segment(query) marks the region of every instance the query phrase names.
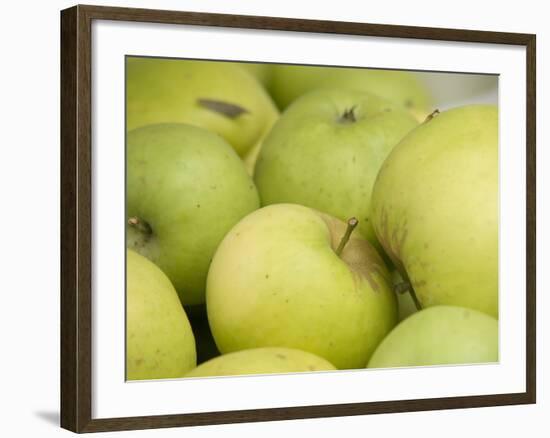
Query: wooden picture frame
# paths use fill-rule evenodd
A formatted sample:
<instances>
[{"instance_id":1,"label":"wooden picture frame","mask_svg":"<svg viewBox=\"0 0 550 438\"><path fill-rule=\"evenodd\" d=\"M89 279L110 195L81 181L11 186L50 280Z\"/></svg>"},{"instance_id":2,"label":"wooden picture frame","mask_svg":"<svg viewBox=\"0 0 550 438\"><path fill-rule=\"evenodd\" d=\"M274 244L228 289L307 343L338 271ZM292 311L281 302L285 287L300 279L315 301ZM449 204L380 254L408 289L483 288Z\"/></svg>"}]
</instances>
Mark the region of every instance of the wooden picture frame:
<instances>
[{"instance_id":1,"label":"wooden picture frame","mask_svg":"<svg viewBox=\"0 0 550 438\"><path fill-rule=\"evenodd\" d=\"M536 397L536 356L535 225L536 209L535 140L536 82L535 73L536 35L525 34L373 24L203 13L86 6L76 6L61 12L61 426L75 432L90 432L247 422L343 416L535 403ZM137 417L92 419L92 290L91 286L92 210L92 158L91 154L92 116L91 80L92 58L92 24L93 20L106 20L287 31L467 42L525 46L526 50L526 124L527 181L526 290L526 391L519 393L325 405Z\"/></svg>"}]
</instances>

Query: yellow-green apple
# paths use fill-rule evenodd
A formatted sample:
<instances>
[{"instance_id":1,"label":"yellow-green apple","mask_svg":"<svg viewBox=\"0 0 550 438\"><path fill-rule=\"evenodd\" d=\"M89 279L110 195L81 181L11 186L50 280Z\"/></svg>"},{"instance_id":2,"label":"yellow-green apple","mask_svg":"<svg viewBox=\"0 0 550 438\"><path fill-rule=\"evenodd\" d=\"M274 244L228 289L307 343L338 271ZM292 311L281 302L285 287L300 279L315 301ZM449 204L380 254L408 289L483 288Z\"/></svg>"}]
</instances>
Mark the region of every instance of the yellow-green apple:
<instances>
[{"instance_id":1,"label":"yellow-green apple","mask_svg":"<svg viewBox=\"0 0 550 438\"><path fill-rule=\"evenodd\" d=\"M376 239L370 223L370 201L372 188L379 169L392 148L411 130L418 125L416 120L398 106L371 94L346 90L317 90L303 96L293 103L278 120L263 143L254 174L262 205L278 203L297 203L325 212L342 220L355 216L359 221L359 231L376 246Z\"/></svg>"},{"instance_id":2,"label":"yellow-green apple","mask_svg":"<svg viewBox=\"0 0 550 438\"><path fill-rule=\"evenodd\" d=\"M373 190L372 203L372 221L379 241L403 276L410 284L423 307L444 304L474 308L498 318L498 112L494 105L471 105L446 111L428 120L405 137L393 150L381 168Z\"/></svg>"},{"instance_id":3,"label":"yellow-green apple","mask_svg":"<svg viewBox=\"0 0 550 438\"><path fill-rule=\"evenodd\" d=\"M356 91L363 91L378 95L413 113L420 122L430 113L432 102L428 89L414 73L404 71L358 68L320 67L314 66L285 65L272 65L272 71L269 86L270 93L281 110L285 108L301 95L313 90L323 88L346 89Z\"/></svg>"},{"instance_id":4,"label":"yellow-green apple","mask_svg":"<svg viewBox=\"0 0 550 438\"><path fill-rule=\"evenodd\" d=\"M271 64L263 63L244 62L234 63L247 71L259 81L263 86L268 86L271 76L272 66Z\"/></svg>"},{"instance_id":5,"label":"yellow-green apple","mask_svg":"<svg viewBox=\"0 0 550 438\"><path fill-rule=\"evenodd\" d=\"M180 377L196 366L196 354L194 338L189 321L172 284L163 272L148 259L131 250L127 250L126 272L126 375L128 380L138 380Z\"/></svg>"},{"instance_id":6,"label":"yellow-green apple","mask_svg":"<svg viewBox=\"0 0 550 438\"><path fill-rule=\"evenodd\" d=\"M453 306L435 306L419 311L398 324L382 342L375 351L368 364L368 368L376 368L458 364L498 362L498 323L496 319L484 313L471 309Z\"/></svg>"},{"instance_id":7,"label":"yellow-green apple","mask_svg":"<svg viewBox=\"0 0 550 438\"><path fill-rule=\"evenodd\" d=\"M145 125L161 123L184 123L202 127L215 132L222 136L235 150L239 156L244 156L251 147L256 144L267 128L279 114L275 105L263 87L249 72L233 63L138 57L128 57L126 63L127 130L131 130Z\"/></svg>"},{"instance_id":8,"label":"yellow-green apple","mask_svg":"<svg viewBox=\"0 0 550 438\"><path fill-rule=\"evenodd\" d=\"M203 304L208 267L216 248L226 233L244 216L259 207L258 193L242 162L228 143L216 134L194 126L181 124L159 124L136 129L127 134L127 246L149 258L163 270L173 283L184 305Z\"/></svg>"},{"instance_id":9,"label":"yellow-green apple","mask_svg":"<svg viewBox=\"0 0 550 438\"><path fill-rule=\"evenodd\" d=\"M390 287L390 274L375 249L358 233L350 234L358 222L352 217L348 224L318 211L297 204L278 204L259 209L242 219L225 237L216 252L208 274L207 285L207 310L210 327L219 350L224 353L253 348L278 346L304 350L324 358L338 368L362 368L377 345L396 323L397 315L396 298Z\"/></svg>"},{"instance_id":10,"label":"yellow-green apple","mask_svg":"<svg viewBox=\"0 0 550 438\"><path fill-rule=\"evenodd\" d=\"M244 350L223 355L212 359L200 365L185 375L185 377L227 376L236 375L268 374L283 373L308 372L326 370L335 370L334 366L326 360L313 354L301 350L286 348L269 347Z\"/></svg>"}]
</instances>

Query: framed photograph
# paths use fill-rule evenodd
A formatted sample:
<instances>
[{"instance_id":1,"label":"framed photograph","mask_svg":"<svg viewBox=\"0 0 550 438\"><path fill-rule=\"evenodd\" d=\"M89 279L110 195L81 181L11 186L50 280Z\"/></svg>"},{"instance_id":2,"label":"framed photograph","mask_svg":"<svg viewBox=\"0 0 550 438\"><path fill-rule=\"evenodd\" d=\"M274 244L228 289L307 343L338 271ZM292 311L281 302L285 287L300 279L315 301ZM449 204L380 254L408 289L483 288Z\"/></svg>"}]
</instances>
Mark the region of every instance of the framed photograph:
<instances>
[{"instance_id":1,"label":"framed photograph","mask_svg":"<svg viewBox=\"0 0 550 438\"><path fill-rule=\"evenodd\" d=\"M535 35L391 25L87 6L77 6L61 11L61 426L77 433L536 403L535 180Z\"/></svg>"}]
</instances>

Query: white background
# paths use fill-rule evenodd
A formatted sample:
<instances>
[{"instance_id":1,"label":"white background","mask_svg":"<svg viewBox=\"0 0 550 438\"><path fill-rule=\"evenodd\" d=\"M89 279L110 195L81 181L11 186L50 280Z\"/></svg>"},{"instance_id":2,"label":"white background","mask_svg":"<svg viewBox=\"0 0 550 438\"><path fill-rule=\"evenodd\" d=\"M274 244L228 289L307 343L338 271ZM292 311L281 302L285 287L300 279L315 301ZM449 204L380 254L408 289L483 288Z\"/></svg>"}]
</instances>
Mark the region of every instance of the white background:
<instances>
[{"instance_id":1,"label":"white background","mask_svg":"<svg viewBox=\"0 0 550 438\"><path fill-rule=\"evenodd\" d=\"M1 429L6 436L48 436L69 435L57 428L59 388L59 126L59 9L73 4L62 1L12 3L3 4L1 49L3 54L0 75L1 146L0 171L2 265L0 287L3 297L0 318L1 349L0 376ZM515 7L502 6L502 2L421 2L363 2L341 0L337 2L255 1L111 1L105 4L116 5L278 16L525 32L538 33L538 162L539 176L538 205L538 261L540 277L538 283L538 347L539 351L538 404L534 406L508 407L267 423L108 434L114 436L173 436L204 437L227 436L271 436L312 434L358 436L372 435L421 437L543 436L542 426L548 427L549 389L543 369L548 363L548 350L541 349L550 326L541 320L550 310L544 295L548 283L543 264L549 235L541 224L548 221L543 187L546 177L542 174L549 154L542 147L547 136L541 120L548 119L545 106L549 97L544 77L550 77L547 60L543 57L550 32L546 27L548 14L541 9L544 2L526 1Z\"/></svg>"}]
</instances>

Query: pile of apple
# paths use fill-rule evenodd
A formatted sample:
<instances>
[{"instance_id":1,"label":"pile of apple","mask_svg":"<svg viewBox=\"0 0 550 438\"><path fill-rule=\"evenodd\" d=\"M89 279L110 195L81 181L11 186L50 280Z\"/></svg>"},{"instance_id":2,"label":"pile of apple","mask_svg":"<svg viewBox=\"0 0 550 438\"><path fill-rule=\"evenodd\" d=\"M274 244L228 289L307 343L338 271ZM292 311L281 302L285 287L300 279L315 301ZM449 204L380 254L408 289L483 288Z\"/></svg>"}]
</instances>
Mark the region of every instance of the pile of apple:
<instances>
[{"instance_id":1,"label":"pile of apple","mask_svg":"<svg viewBox=\"0 0 550 438\"><path fill-rule=\"evenodd\" d=\"M126 64L127 180L127 379L142 379L491 362L498 361L498 117L495 106L471 105L440 112L432 109L429 93L414 74L396 71L230 63L130 57Z\"/></svg>"}]
</instances>

